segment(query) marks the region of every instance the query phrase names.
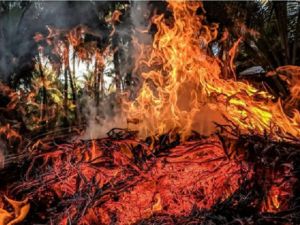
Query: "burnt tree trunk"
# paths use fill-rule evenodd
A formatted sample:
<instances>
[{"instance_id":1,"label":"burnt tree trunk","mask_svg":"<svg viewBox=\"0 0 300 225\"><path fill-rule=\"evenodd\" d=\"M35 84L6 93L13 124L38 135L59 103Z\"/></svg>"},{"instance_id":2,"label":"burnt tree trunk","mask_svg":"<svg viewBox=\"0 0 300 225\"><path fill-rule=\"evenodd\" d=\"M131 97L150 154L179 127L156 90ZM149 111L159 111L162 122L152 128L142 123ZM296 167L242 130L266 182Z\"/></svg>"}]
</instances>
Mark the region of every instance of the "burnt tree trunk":
<instances>
[{"instance_id":1,"label":"burnt tree trunk","mask_svg":"<svg viewBox=\"0 0 300 225\"><path fill-rule=\"evenodd\" d=\"M114 53L113 57L113 61L115 69L115 83L117 92L120 92L121 88L121 77L119 55L119 37L117 33L116 31L112 38L112 46Z\"/></svg>"},{"instance_id":2,"label":"burnt tree trunk","mask_svg":"<svg viewBox=\"0 0 300 225\"><path fill-rule=\"evenodd\" d=\"M41 59L38 53L39 72L41 77L42 83L42 91L41 110L40 119L42 123L45 123L47 119L46 120L47 114L46 116L47 110L47 92L46 88L44 72L43 71Z\"/></svg>"},{"instance_id":3,"label":"burnt tree trunk","mask_svg":"<svg viewBox=\"0 0 300 225\"><path fill-rule=\"evenodd\" d=\"M69 62L69 56L68 58L68 63L66 64L66 68L68 75L71 89L72 93L72 101L73 105L75 105L76 107L75 114L75 118L76 122L78 118L77 108L77 95L75 86L72 71L71 73ZM73 53L73 73L75 73L75 58ZM69 46L68 47L69 49Z\"/></svg>"},{"instance_id":4,"label":"burnt tree trunk","mask_svg":"<svg viewBox=\"0 0 300 225\"><path fill-rule=\"evenodd\" d=\"M77 120L80 125L82 121L81 120L79 104L78 99L76 88L76 82L75 78L76 74L75 63L75 58L76 54L75 53L75 49L73 53L72 63L73 69L73 73L70 73L70 77L72 78L73 90L72 88L73 98L73 102L76 106L76 112L75 114L76 118L76 122Z\"/></svg>"},{"instance_id":5,"label":"burnt tree trunk","mask_svg":"<svg viewBox=\"0 0 300 225\"><path fill-rule=\"evenodd\" d=\"M298 15L296 27L295 39L293 45L292 60L292 64L294 65L296 64L297 54L297 49L299 44L298 41L300 37L300 9L300 4L298 1Z\"/></svg>"},{"instance_id":6,"label":"burnt tree trunk","mask_svg":"<svg viewBox=\"0 0 300 225\"><path fill-rule=\"evenodd\" d=\"M96 59L95 63L94 78L94 93L95 101L97 108L97 115L98 113L98 107L100 103L99 88L99 77L98 72L99 74L98 68L98 64Z\"/></svg>"},{"instance_id":7,"label":"burnt tree trunk","mask_svg":"<svg viewBox=\"0 0 300 225\"><path fill-rule=\"evenodd\" d=\"M65 113L64 117L66 121L64 122L67 122L68 114L68 73L66 67L64 69L64 92L63 90L64 96L64 115Z\"/></svg>"},{"instance_id":8,"label":"burnt tree trunk","mask_svg":"<svg viewBox=\"0 0 300 225\"><path fill-rule=\"evenodd\" d=\"M221 46L221 59L223 64L221 68L222 70L222 74L224 78L224 79L228 79L230 77L229 62L229 40L227 39L225 40L221 43L222 48Z\"/></svg>"},{"instance_id":9,"label":"burnt tree trunk","mask_svg":"<svg viewBox=\"0 0 300 225\"><path fill-rule=\"evenodd\" d=\"M100 96L102 100L104 98L105 90L104 91L105 87L104 84L104 80L103 67L100 71L102 72L100 73L99 74L100 88Z\"/></svg>"},{"instance_id":10,"label":"burnt tree trunk","mask_svg":"<svg viewBox=\"0 0 300 225\"><path fill-rule=\"evenodd\" d=\"M287 2L273 2L276 16L277 27L279 32L280 37L280 41L282 50L284 53L284 64L289 64L291 60L290 59L290 54L288 42L288 38L287 33L288 33L287 28L288 21L287 20Z\"/></svg>"}]
</instances>

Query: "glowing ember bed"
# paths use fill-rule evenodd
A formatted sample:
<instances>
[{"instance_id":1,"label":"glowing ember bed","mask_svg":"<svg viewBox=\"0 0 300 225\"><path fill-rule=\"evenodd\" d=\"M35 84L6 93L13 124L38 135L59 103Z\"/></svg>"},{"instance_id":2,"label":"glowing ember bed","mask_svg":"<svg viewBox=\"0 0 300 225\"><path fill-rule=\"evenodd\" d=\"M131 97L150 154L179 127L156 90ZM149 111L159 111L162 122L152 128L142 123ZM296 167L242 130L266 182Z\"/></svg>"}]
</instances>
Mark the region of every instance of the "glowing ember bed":
<instances>
[{"instance_id":1,"label":"glowing ember bed","mask_svg":"<svg viewBox=\"0 0 300 225\"><path fill-rule=\"evenodd\" d=\"M202 223L213 218L217 214L225 213L223 220L231 220L225 216L228 210L242 212L246 209L250 214L249 218L245 216L244 220L251 219L253 212L262 213L274 213L286 210L293 191L292 187L295 181L290 171L285 168L285 175L275 172L263 167L258 163L252 163L249 157L244 153L224 151L224 145L216 135L206 139L196 135L183 143L178 140L179 136L163 135L158 140L150 139L143 141L135 141L134 132L115 129L109 133L110 137L96 140L74 140L70 143L55 145L55 140L48 143L41 141L36 145L31 146L30 150L34 155L23 168L23 180L11 182L11 187L7 192L12 196L26 200L19 204L19 210L30 201L31 210L23 222L27 224L130 224L138 223L143 224L163 223L172 224L182 224L188 221ZM7 211L12 215L11 220L16 217L16 211L10 210L6 207ZM261 174L268 173L267 180L255 173ZM259 189L263 195L259 195Z\"/></svg>"}]
</instances>

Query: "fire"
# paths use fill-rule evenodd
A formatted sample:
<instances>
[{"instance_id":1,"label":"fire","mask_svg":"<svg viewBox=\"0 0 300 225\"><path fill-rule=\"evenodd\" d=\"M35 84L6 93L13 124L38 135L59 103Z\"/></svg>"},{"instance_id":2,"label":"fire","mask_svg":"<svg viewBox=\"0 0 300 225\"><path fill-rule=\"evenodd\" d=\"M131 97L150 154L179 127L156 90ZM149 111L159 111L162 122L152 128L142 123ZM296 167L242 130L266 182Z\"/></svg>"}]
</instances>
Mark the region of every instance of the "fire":
<instances>
[{"instance_id":1,"label":"fire","mask_svg":"<svg viewBox=\"0 0 300 225\"><path fill-rule=\"evenodd\" d=\"M217 203L231 196L239 187L240 181L245 178L251 179L253 169L245 163L238 163L227 158L221 143L216 136L206 139L188 142L182 145L180 144L168 150L168 154L156 154L156 158L148 159L145 154L151 151L151 147L134 139L111 139L107 138L87 141L77 140L73 143L60 145L52 151L37 155L27 171L25 183L20 181L12 193L27 193L28 198L34 199L37 205L47 205L36 217L45 216L56 224L67 224L71 221L75 224L112 224L114 220L109 213L114 212L116 216L115 224L134 224L140 220L149 218L156 213L167 214L177 216L187 216L196 207L207 210ZM56 211L46 211L52 205L56 197L64 209L60 210L58 215ZM35 176L35 169L38 169L40 176ZM90 199L85 200L86 193ZM247 171L247 176L241 175ZM83 205L87 208L81 211Z\"/></svg>"},{"instance_id":2,"label":"fire","mask_svg":"<svg viewBox=\"0 0 300 225\"><path fill-rule=\"evenodd\" d=\"M39 222L64 225L73 224L145 224L142 222L164 215L174 219L192 217L204 223L211 223L205 220L215 215L225 222L227 218L218 211L232 211L233 223L242 219L236 209L255 212L245 216L245 221L257 217L289 211L293 205L296 181L297 161L292 159L298 157L299 144L280 140L300 138L300 112L295 109L300 100L300 69L295 66L283 66L266 76L280 75L290 90L290 97L283 103L275 100L273 96L244 81L238 80L235 71L234 59L243 37L238 38L228 53L230 60L226 63L208 53L208 46L217 39L219 24L206 24L204 15L198 15L200 7L204 11L202 2L188 2L170 1L168 6L173 16L154 15L151 22L158 28L151 45L140 44L133 36L133 41L139 51L133 73L141 75L143 82L135 100L124 99L124 110L128 119L129 129L115 128L108 132L106 138L85 140L70 133L61 135L48 133L33 139L27 145L27 136L23 137L17 126L6 123L0 124L0 138L5 140L13 150L15 142L25 149L19 153L19 161L23 160L17 182L5 186L8 195L26 198L19 202L6 197L0 203L0 225L11 225L23 222L30 223L35 219ZM21 112L27 111L19 106L19 101L25 99L26 104L36 109L38 115L26 115L25 121L28 129L39 134L44 132L44 122L54 121L61 110L66 118L71 110L78 109L73 118L80 118L80 95L86 95L76 90L76 62L95 63L88 87L95 89L95 96L100 97L99 90L104 90L104 72L107 56L114 56L118 49L111 46L99 50L97 41L85 42L85 34L98 35L81 24L70 30L50 28L48 36L36 33L35 40L48 47L59 60L49 60L52 68L48 70L41 68L46 46L40 48L40 57L37 63L37 76L31 83L32 89L29 93L14 92L0 83L0 88L10 100L6 107L8 111L19 107ZM227 132L225 136L222 132L206 137L201 134L215 131L212 122L234 125L238 133L232 140L226 126L222 126ZM117 24L122 23L123 12L117 10L105 21L112 26L111 39L118 31ZM228 66L229 76L222 74L224 64ZM60 83L56 85L54 77L64 75ZM229 33L225 30L220 41L229 37ZM30 209L35 213L24 221ZM116 87L118 94L125 89ZM65 84L62 92L57 88ZM176 224L189 224L178 220ZM30 205L29 199L33 199L35 204ZM42 90L46 96L40 97ZM266 132L268 137L262 137ZM80 127L77 134L81 133Z\"/></svg>"},{"instance_id":3,"label":"fire","mask_svg":"<svg viewBox=\"0 0 300 225\"><path fill-rule=\"evenodd\" d=\"M278 73L281 79L285 81L289 87L291 97L290 98L287 104L289 106L291 106L295 108L297 107L296 105L297 103L300 99L300 67L288 65L289 66L282 66L277 68L276 71L272 71L267 74L267 76L273 76L277 74L275 73Z\"/></svg>"},{"instance_id":4,"label":"fire","mask_svg":"<svg viewBox=\"0 0 300 225\"><path fill-rule=\"evenodd\" d=\"M28 213L30 209L30 203L28 203L28 198L22 201L16 201L9 198L5 196L5 200L10 204L14 211L15 212L8 212L7 210L0 208L0 225L11 225L18 224L24 220Z\"/></svg>"},{"instance_id":5,"label":"fire","mask_svg":"<svg viewBox=\"0 0 300 225\"><path fill-rule=\"evenodd\" d=\"M130 128L139 130L141 136L155 135L177 130L184 138L193 130L202 131L201 122L211 116L204 112L207 107L211 110L218 113L219 120L223 117L229 120L243 132L260 134L269 133L273 138L278 139L289 136L300 137L300 116L299 111L294 111L292 116L286 115L280 101L274 103L273 96L264 91L260 91L247 82L237 81L233 79L222 79L220 60L207 54L207 46L216 36L215 24L209 25L203 23L203 16L196 15L197 10L203 7L202 2L186 2L170 1L168 7L173 13L173 20L167 19L162 15L155 15L151 20L158 28L151 47L141 44L137 46L140 52L135 70L136 74L141 72L143 83L137 98L133 101L125 101L125 109L130 121L138 121L138 124L129 124ZM231 56L233 60L238 43L243 39L239 39L232 49ZM234 73L233 61L230 62L230 70ZM298 88L294 87L293 92L297 92Z\"/></svg>"},{"instance_id":6,"label":"fire","mask_svg":"<svg viewBox=\"0 0 300 225\"><path fill-rule=\"evenodd\" d=\"M265 199L262 205L261 210L263 212L277 212L281 210L286 210L288 207L289 203L290 195L293 191L293 187L294 187L296 181L294 177L293 175L292 177L292 166L287 164L283 169L282 171L273 173L271 172L267 173L268 175L268 179L270 179L271 183L271 184L266 191L266 194Z\"/></svg>"}]
</instances>

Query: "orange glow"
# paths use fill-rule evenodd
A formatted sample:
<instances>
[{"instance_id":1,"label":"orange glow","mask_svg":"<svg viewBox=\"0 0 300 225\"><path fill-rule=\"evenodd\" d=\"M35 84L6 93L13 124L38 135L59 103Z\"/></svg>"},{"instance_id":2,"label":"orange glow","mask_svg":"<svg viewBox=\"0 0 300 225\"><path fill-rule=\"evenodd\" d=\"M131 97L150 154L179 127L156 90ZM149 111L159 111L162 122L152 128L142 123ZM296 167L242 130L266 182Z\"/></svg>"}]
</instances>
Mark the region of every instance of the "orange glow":
<instances>
[{"instance_id":1,"label":"orange glow","mask_svg":"<svg viewBox=\"0 0 300 225\"><path fill-rule=\"evenodd\" d=\"M41 116L25 114L29 128L39 132L32 132L32 137L26 134L23 139L16 126L4 123L0 127L0 138L6 139L12 149L15 142L24 143L24 163L20 164L20 181L6 186L9 196L29 197L22 201L15 201L5 196L0 204L0 225L15 225L36 218L60 225L77 224L136 224L155 215L168 215L175 218L191 216L196 208L197 219L209 217L224 207L258 210L249 220L264 214L282 212L290 209L296 180L292 154L286 157L295 143L283 142L283 158L279 150L281 145L273 150L273 145L280 144L280 140L300 139L300 113L295 109L300 100L300 67L288 66L281 67L266 76L280 76L290 89L290 97L283 103L267 92L258 89L249 83L239 80L236 75L234 61L239 46L243 41L242 37L238 38L228 52L228 62L224 63L218 58L209 54L208 46L218 38L218 23L206 24L203 15L197 15L198 9L203 7L202 2L186 1L170 1L168 6L173 15L171 19L161 15L154 15L151 22L158 28L151 45L140 44L136 36L131 39L138 51L133 72L141 77L142 85L134 100L122 99L122 108L126 115L129 129L114 129L108 132L108 137L88 140L73 136L73 121L86 114L100 123L105 116L105 104L98 104L104 111L85 113L84 109L94 107L90 102L89 90L76 89L76 62L84 61L94 65L94 73L85 75L92 93L105 89L104 69L108 68L110 76L117 67L107 66L108 55L114 61L118 48L113 45L100 50L97 46L98 41L84 41L84 35L90 32L87 27L80 25L70 30L50 28L48 37L37 33L34 38L37 42L46 41L55 56L59 58L59 70L53 74L45 70L31 82L32 90L24 96L26 104L34 107ZM214 122L222 124L233 124L242 135L232 138L216 132ZM122 13L116 9L106 22L111 24L110 40L115 38L117 25L122 23ZM8 111L16 108L22 96L2 86L11 100L7 105ZM119 91L98 98L99 102L119 100ZM90 121L84 119L82 125L74 122L79 134ZM266 134L266 143L259 144L263 137L248 142L244 140ZM30 209L29 199L34 200L31 211L37 214L25 219ZM56 86L52 77L66 75ZM225 29L220 41L229 39L229 31ZM49 94L57 87L65 90L56 95ZM56 130L44 134L44 130L50 131L53 119ZM42 87L49 96L40 98ZM72 105L71 100L69 83L73 85ZM78 115L64 107L78 109ZM229 76L222 74L224 65ZM70 123L68 134L64 128ZM139 29L146 36L148 31ZM258 187L257 193L251 190ZM62 130L55 124L62 125Z\"/></svg>"},{"instance_id":2,"label":"orange glow","mask_svg":"<svg viewBox=\"0 0 300 225\"><path fill-rule=\"evenodd\" d=\"M9 198L5 196L6 201L10 204L14 211L15 212L8 212L7 210L3 209L0 208L0 225L12 225L21 223L24 220L28 213L30 209L30 205L28 202L28 198L22 201L16 201Z\"/></svg>"},{"instance_id":3,"label":"orange glow","mask_svg":"<svg viewBox=\"0 0 300 225\"><path fill-rule=\"evenodd\" d=\"M152 19L158 30L154 37L152 46L147 46L136 42L139 52L135 72L140 73L144 81L137 97L134 101L125 101L124 109L128 116L128 121L139 121L138 124L129 123L129 128L139 130L142 137L160 134L175 130L185 137L193 130L202 131L201 123L211 116L203 110L208 108L215 113L219 114L219 118L225 117L235 124L244 133L251 133L262 134L266 132L275 139L291 136L296 138L300 137L300 120L299 111L294 111L292 116L286 115L279 100L275 103L273 97L265 91L260 91L250 84L232 79L222 79L220 60L207 54L207 45L214 39L216 30L214 25L204 25L201 16L196 15L197 8L202 7L202 2L187 2L169 1L169 8L173 13L174 19L172 25L161 15L155 15ZM234 74L233 59L239 43L243 40L238 39L231 51L230 68ZM298 89L294 87L294 94Z\"/></svg>"},{"instance_id":4,"label":"orange glow","mask_svg":"<svg viewBox=\"0 0 300 225\"><path fill-rule=\"evenodd\" d=\"M17 142L21 142L22 140L22 138L17 131L16 131L12 128L11 128L10 124L7 124L1 127L0 128L0 133L1 137L3 135L6 140L7 140L11 147L13 144L13 143Z\"/></svg>"},{"instance_id":5,"label":"orange glow","mask_svg":"<svg viewBox=\"0 0 300 225\"><path fill-rule=\"evenodd\" d=\"M293 193L293 188L295 184L296 180L294 176L292 174L292 170L293 166L289 164L286 164L283 170L279 172L279 171L275 172L271 170L267 171L268 178L271 185L269 187L267 184L266 195L264 201L262 202L261 211L264 212L277 212L281 211L286 210L288 209L289 203L291 196L292 191Z\"/></svg>"},{"instance_id":6,"label":"orange glow","mask_svg":"<svg viewBox=\"0 0 300 225\"><path fill-rule=\"evenodd\" d=\"M293 107L300 99L300 68L299 66L287 65L286 66L282 66L277 68L275 72L273 71L270 72L266 75L269 76L273 76L277 74L280 78L286 82L289 88L291 97L288 102L287 105Z\"/></svg>"},{"instance_id":7,"label":"orange glow","mask_svg":"<svg viewBox=\"0 0 300 225\"><path fill-rule=\"evenodd\" d=\"M281 204L279 199L281 192L279 188L275 186L272 186L268 193L268 195L264 203L263 202L262 211L265 212L275 212L279 211Z\"/></svg>"}]
</instances>

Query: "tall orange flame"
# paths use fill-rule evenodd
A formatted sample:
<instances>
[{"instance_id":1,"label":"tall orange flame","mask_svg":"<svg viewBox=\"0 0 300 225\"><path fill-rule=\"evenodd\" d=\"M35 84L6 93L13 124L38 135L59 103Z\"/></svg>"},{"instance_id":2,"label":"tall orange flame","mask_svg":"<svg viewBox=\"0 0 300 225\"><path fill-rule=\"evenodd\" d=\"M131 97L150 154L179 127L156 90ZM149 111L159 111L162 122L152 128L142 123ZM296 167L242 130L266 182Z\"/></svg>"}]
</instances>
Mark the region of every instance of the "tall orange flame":
<instances>
[{"instance_id":1,"label":"tall orange flame","mask_svg":"<svg viewBox=\"0 0 300 225\"><path fill-rule=\"evenodd\" d=\"M171 22L162 15L157 15L152 18L158 30L154 37L152 46L139 44L140 53L136 67L136 71L142 71L141 75L144 81L138 96L134 101L125 101L125 108L130 121L139 121L138 125L129 124L140 131L141 136L155 135L175 130L185 137L193 129L201 131L201 121L211 116L204 113L207 106L212 112L216 112L232 121L243 132L252 132L260 134L267 132L275 138L291 136L300 138L300 116L299 111L295 111L293 117L286 116L280 102L274 103L273 97L266 92L259 90L245 82L222 79L219 60L208 55L206 49L207 44L215 38L215 29L202 23L203 17L196 14L197 9L203 6L201 2L186 2L170 1L168 7L173 13L174 18Z\"/></svg>"}]
</instances>

